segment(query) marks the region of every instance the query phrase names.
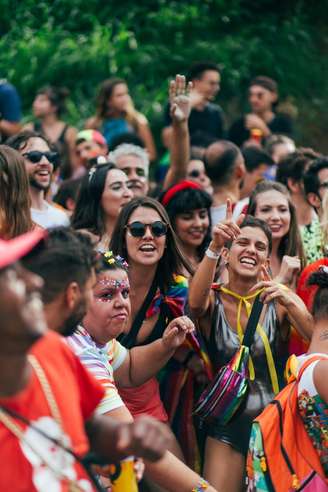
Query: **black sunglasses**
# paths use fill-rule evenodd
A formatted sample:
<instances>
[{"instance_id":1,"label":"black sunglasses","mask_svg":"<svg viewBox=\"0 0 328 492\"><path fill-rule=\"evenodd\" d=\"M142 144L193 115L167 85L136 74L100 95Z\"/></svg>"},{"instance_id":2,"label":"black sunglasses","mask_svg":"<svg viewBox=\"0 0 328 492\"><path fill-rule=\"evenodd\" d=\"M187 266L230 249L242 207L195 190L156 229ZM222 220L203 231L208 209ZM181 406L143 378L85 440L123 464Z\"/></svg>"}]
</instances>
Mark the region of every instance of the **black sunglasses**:
<instances>
[{"instance_id":1,"label":"black sunglasses","mask_svg":"<svg viewBox=\"0 0 328 492\"><path fill-rule=\"evenodd\" d=\"M27 158L32 163L36 164L40 162L43 156L45 156L49 162L53 164L57 164L59 160L59 154L56 152L46 151L48 152L35 151L31 151L23 154L23 156Z\"/></svg>"},{"instance_id":2,"label":"black sunglasses","mask_svg":"<svg viewBox=\"0 0 328 492\"><path fill-rule=\"evenodd\" d=\"M193 170L189 173L189 177L198 178L200 175L200 171L198 170Z\"/></svg>"},{"instance_id":3,"label":"black sunglasses","mask_svg":"<svg viewBox=\"0 0 328 492\"><path fill-rule=\"evenodd\" d=\"M131 236L136 237L142 237L145 235L147 227L150 227L151 232L154 237L160 237L166 235L168 227L167 224L161 221L154 221L153 223L145 224L139 221L135 221L130 224L127 224L126 227L130 232Z\"/></svg>"}]
</instances>

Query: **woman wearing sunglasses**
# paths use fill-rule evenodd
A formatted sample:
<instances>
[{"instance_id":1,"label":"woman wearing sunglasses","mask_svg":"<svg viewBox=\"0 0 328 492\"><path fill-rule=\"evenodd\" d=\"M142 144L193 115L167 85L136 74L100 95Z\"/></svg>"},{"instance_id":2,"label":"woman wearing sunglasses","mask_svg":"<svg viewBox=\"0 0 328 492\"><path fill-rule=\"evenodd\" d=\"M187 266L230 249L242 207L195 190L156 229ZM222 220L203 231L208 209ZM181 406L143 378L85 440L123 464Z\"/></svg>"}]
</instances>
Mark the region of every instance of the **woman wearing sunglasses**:
<instances>
[{"instance_id":1,"label":"woman wearing sunglasses","mask_svg":"<svg viewBox=\"0 0 328 492\"><path fill-rule=\"evenodd\" d=\"M160 200L167 212L174 230L180 241L183 254L188 260L195 270L203 257L211 238L211 223L209 211L212 203L211 197L202 189L200 185L192 181L185 180L173 186L163 193ZM184 273L188 276L188 271Z\"/></svg>"},{"instance_id":2,"label":"woman wearing sunglasses","mask_svg":"<svg viewBox=\"0 0 328 492\"><path fill-rule=\"evenodd\" d=\"M196 183L200 185L202 189L212 196L213 190L210 180L206 173L204 162L200 159L192 158L189 162L187 168L187 179Z\"/></svg>"},{"instance_id":3,"label":"woman wearing sunglasses","mask_svg":"<svg viewBox=\"0 0 328 492\"><path fill-rule=\"evenodd\" d=\"M126 334L120 338L121 343L128 348L149 343L161 337L169 321L176 317L184 314L184 309L188 291L186 279L180 274L184 271L191 271L190 266L184 258L179 247L167 213L160 203L148 197L134 199L125 206L121 212L114 229L110 247L114 253L126 258L129 264L129 278L131 290L131 319ZM161 401L157 379L153 378L133 391L126 389L122 391L122 396L133 416L142 413L146 413L164 422L168 420L167 414ZM181 457L181 452L176 445L174 452Z\"/></svg>"},{"instance_id":4,"label":"woman wearing sunglasses","mask_svg":"<svg viewBox=\"0 0 328 492\"><path fill-rule=\"evenodd\" d=\"M130 201L133 195L131 190L127 186L128 178L124 172L116 168L114 164L108 163L106 164L99 164L91 168L89 172L83 178L75 209L71 220L73 228L88 232L93 238L99 251L107 251L110 240L119 214L124 205Z\"/></svg>"},{"instance_id":5,"label":"woman wearing sunglasses","mask_svg":"<svg viewBox=\"0 0 328 492\"><path fill-rule=\"evenodd\" d=\"M131 422L132 416L122 401L118 390L122 387L134 387L146 380L159 369L172 355L176 347L182 343L187 333L193 330L193 324L190 319L184 316L173 320L166 328L162 337L150 344L128 350L121 345L116 339L121 333L126 333L131 309L130 296L130 287L128 277L128 267L125 261L120 257L116 257L109 251L99 256L96 284L93 289L94 296L83 322L72 336L68 338L68 343L84 365L90 370L106 389L106 393L97 410L98 414L106 415L123 422ZM167 452L159 463L146 462L146 475L150 477L159 485L169 491L190 492L194 490L206 490L214 492L213 488L208 485L199 476L171 454Z\"/></svg>"}]
</instances>

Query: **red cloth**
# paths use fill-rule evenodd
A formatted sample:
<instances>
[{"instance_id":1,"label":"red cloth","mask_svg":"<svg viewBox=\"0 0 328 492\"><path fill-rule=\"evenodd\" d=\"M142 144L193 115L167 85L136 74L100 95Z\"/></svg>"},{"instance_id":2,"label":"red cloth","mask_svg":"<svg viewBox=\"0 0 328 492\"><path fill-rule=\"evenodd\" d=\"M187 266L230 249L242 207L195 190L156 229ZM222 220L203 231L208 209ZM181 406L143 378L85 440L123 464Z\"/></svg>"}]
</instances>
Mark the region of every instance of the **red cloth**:
<instances>
[{"instance_id":1,"label":"red cloth","mask_svg":"<svg viewBox=\"0 0 328 492\"><path fill-rule=\"evenodd\" d=\"M119 393L134 418L141 415L149 415L162 422L168 422L168 417L161 400L159 390L159 384L156 378L152 378L141 386L130 388L119 388Z\"/></svg>"},{"instance_id":2,"label":"red cloth","mask_svg":"<svg viewBox=\"0 0 328 492\"><path fill-rule=\"evenodd\" d=\"M318 288L317 286L308 286L307 283L310 275L318 270L320 266L328 266L328 258L322 258L307 266L302 272L300 276L298 281L296 293L301 297L307 308L311 311L314 296Z\"/></svg>"},{"instance_id":3,"label":"red cloth","mask_svg":"<svg viewBox=\"0 0 328 492\"><path fill-rule=\"evenodd\" d=\"M82 457L89 449L88 439L84 429L84 423L93 413L104 394L103 388L87 371L58 334L50 332L36 343L31 352L37 359L45 373L58 406L67 440L65 444ZM0 459L2 466L0 476L0 491L30 492L55 488L61 491L68 491L67 484L59 483L58 479L42 464L40 459L9 430L0 421ZM15 411L39 426L47 433L54 437L58 428L53 418L48 404L38 379L33 368L30 380L27 387L13 397L0 400L0 404ZM72 474L72 478L89 482L85 469L66 454L62 455L53 443L16 419L15 421L27 437L31 436L33 445L37 445L41 456L47 457L50 462L59 465L59 469L64 469ZM91 484L86 490L94 490Z\"/></svg>"}]
</instances>

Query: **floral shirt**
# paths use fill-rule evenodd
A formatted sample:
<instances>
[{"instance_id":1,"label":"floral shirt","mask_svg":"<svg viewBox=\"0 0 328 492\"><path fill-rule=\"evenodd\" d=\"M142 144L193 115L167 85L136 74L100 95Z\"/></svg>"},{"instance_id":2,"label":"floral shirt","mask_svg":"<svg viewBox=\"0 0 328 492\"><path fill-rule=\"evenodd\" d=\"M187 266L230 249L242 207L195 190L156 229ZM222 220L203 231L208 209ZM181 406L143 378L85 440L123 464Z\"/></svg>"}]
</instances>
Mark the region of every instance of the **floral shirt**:
<instances>
[{"instance_id":1,"label":"floral shirt","mask_svg":"<svg viewBox=\"0 0 328 492\"><path fill-rule=\"evenodd\" d=\"M318 217L315 217L309 225L302 226L300 229L303 245L308 264L309 263L312 263L324 256L323 247L323 235L321 226Z\"/></svg>"}]
</instances>

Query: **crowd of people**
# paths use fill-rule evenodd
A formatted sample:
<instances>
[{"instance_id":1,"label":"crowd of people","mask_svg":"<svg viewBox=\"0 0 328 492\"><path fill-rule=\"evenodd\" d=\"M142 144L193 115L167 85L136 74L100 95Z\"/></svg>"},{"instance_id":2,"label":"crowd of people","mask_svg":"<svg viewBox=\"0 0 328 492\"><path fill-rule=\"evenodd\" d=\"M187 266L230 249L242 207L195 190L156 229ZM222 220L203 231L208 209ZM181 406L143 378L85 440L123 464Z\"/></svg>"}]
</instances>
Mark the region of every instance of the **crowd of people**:
<instances>
[{"instance_id":1,"label":"crowd of people","mask_svg":"<svg viewBox=\"0 0 328 492\"><path fill-rule=\"evenodd\" d=\"M199 62L193 65L187 77L178 74L170 83L163 119L161 159L147 118L135 108L126 80L114 78L101 82L95 112L79 130L64 122L68 91L50 85L39 90L33 102L33 122L21 126L20 101L16 89L5 80L0 80L0 441L3 466L0 476L0 489L18 491L103 490L195 492L288 492L295 490L322 492L328 489L328 339L328 155L295 143L293 118L282 109L276 80L260 75L250 81L248 91L249 110L227 128L227 117L215 100L220 88L220 70L214 62ZM226 371L248 339L249 325L258 301L262 309L247 351L245 395L233 394L240 404L228 418L216 414L214 405L205 419L196 412L198 402L217 393ZM116 483L127 461L132 462L132 482L120 490ZM221 404L233 388L229 379L217 397Z\"/></svg>"}]
</instances>

